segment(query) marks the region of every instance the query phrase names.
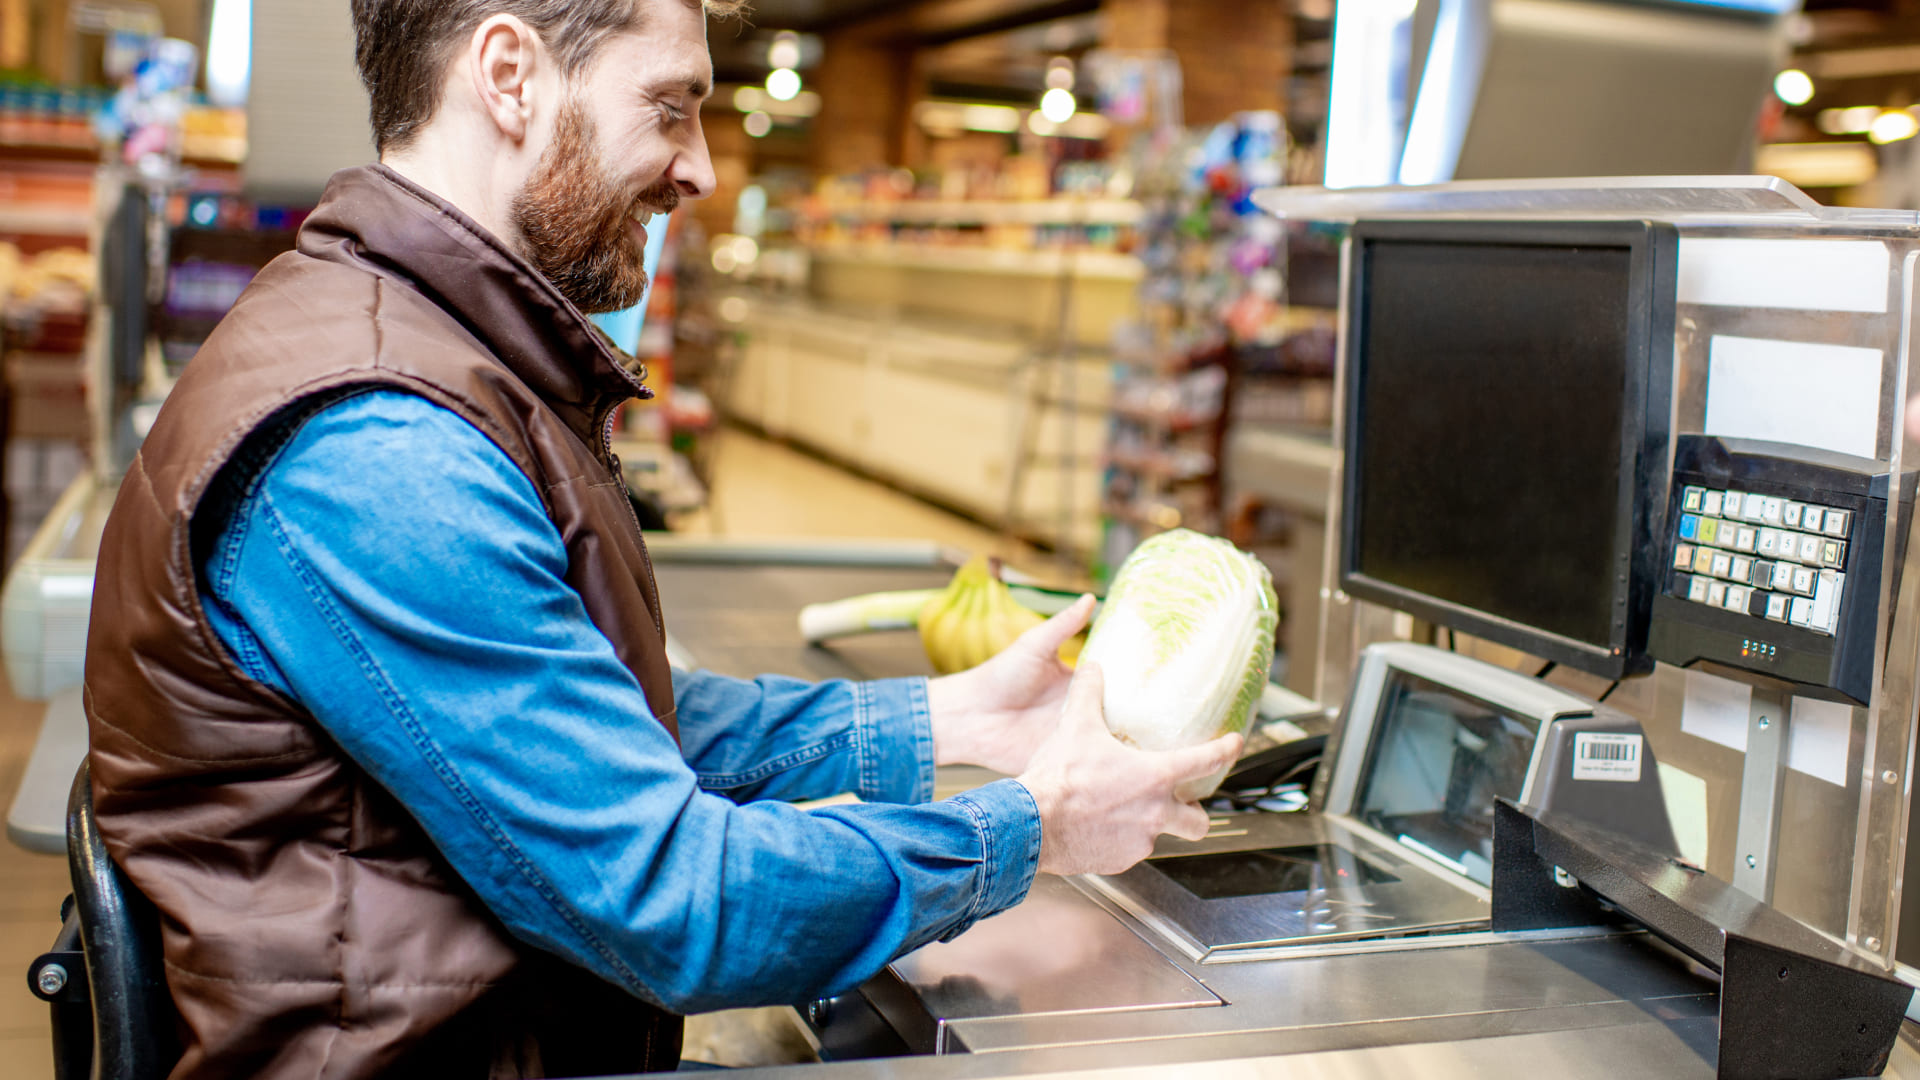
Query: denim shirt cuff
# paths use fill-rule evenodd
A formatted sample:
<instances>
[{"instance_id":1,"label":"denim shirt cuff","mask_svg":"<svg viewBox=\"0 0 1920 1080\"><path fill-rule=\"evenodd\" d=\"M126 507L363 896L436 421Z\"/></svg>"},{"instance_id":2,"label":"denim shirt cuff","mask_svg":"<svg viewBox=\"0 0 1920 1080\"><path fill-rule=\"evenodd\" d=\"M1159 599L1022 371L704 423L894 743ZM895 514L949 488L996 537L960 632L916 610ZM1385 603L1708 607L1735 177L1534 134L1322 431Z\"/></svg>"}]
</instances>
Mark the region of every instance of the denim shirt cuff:
<instances>
[{"instance_id":1,"label":"denim shirt cuff","mask_svg":"<svg viewBox=\"0 0 1920 1080\"><path fill-rule=\"evenodd\" d=\"M912 677L854 683L860 737L861 757L858 794L866 801L915 805L930 801L934 790L933 740L926 678Z\"/></svg>"},{"instance_id":2,"label":"denim shirt cuff","mask_svg":"<svg viewBox=\"0 0 1920 1080\"><path fill-rule=\"evenodd\" d=\"M1000 780L947 800L965 810L980 830L981 858L971 905L959 923L943 934L940 940L950 940L976 922L1012 907L1025 900L1037 872L1042 833L1038 809L1029 791L1017 780Z\"/></svg>"}]
</instances>

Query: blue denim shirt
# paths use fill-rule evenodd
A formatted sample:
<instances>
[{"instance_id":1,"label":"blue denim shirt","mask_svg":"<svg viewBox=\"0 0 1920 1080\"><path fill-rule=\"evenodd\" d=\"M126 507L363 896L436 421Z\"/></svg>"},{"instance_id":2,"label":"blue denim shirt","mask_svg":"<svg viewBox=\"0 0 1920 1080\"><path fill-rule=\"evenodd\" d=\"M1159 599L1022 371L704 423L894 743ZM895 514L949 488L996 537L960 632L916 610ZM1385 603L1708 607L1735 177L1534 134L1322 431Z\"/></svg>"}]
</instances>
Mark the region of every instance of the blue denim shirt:
<instances>
[{"instance_id":1,"label":"blue denim shirt","mask_svg":"<svg viewBox=\"0 0 1920 1080\"><path fill-rule=\"evenodd\" d=\"M216 631L245 672L306 708L347 753L405 805L458 873L514 934L676 1012L800 1001L852 987L901 954L1023 900L1036 869L1040 837L1037 810L1024 786L1007 780L935 804L925 680L808 683L774 676L747 682L703 672L674 674L680 745L651 716L640 688L565 581L566 551L531 482L494 443L456 414L404 392L357 392L255 436L195 520L202 600ZM807 811L784 802L849 791L866 802Z\"/></svg>"}]
</instances>

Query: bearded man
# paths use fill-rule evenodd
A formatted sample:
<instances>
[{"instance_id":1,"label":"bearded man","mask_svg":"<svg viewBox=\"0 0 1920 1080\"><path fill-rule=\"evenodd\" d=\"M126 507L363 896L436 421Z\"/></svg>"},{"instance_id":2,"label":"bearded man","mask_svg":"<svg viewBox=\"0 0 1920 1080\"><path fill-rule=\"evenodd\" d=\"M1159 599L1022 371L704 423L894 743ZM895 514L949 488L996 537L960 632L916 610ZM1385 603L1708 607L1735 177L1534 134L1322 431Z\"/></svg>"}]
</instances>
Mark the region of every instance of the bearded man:
<instances>
[{"instance_id":1,"label":"bearded man","mask_svg":"<svg viewBox=\"0 0 1920 1080\"><path fill-rule=\"evenodd\" d=\"M647 392L582 314L628 307L642 295L645 221L714 185L698 117L711 80L704 9L695 0L352 0L380 164L337 174L291 252L264 270L185 372L124 481L100 553L85 681L95 802L109 851L159 910L182 1051L175 1077L566 1076L674 1067L682 1013L718 1007L800 1001L850 988L898 955L1021 901L1035 873L1115 872L1144 856L1161 831L1198 838L1207 821L1174 787L1225 766L1237 739L1165 756L1120 747L1102 726L1098 671L1069 678L1054 649L1087 620L1086 600L974 671L942 679L816 684L671 671L651 568L608 439L616 405ZM1016 778L929 803L936 763L974 761ZM789 801L853 790L864 803L805 813Z\"/></svg>"}]
</instances>

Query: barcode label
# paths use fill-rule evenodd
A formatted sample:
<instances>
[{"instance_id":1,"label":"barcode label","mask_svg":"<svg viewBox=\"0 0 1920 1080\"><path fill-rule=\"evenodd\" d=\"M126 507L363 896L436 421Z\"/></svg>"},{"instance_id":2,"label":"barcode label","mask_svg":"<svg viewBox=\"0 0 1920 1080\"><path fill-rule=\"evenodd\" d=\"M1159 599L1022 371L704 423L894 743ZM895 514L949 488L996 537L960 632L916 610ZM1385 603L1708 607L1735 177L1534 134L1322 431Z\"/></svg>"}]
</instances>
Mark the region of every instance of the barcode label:
<instances>
[{"instance_id":1,"label":"barcode label","mask_svg":"<svg viewBox=\"0 0 1920 1080\"><path fill-rule=\"evenodd\" d=\"M1572 779L1625 782L1637 782L1641 776L1643 736L1635 734L1589 732L1576 734L1572 770Z\"/></svg>"}]
</instances>

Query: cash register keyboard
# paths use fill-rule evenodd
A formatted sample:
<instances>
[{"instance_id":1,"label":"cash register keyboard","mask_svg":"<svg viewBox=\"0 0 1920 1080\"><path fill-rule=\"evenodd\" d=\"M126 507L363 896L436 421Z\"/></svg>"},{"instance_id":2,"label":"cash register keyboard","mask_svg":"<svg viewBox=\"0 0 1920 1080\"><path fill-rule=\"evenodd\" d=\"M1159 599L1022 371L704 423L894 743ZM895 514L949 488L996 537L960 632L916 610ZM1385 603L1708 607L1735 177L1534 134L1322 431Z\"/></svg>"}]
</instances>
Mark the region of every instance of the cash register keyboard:
<instances>
[{"instance_id":1,"label":"cash register keyboard","mask_svg":"<svg viewBox=\"0 0 1920 1080\"><path fill-rule=\"evenodd\" d=\"M1668 594L1685 600L1790 625L1832 637L1837 627L1855 515L1850 510L1752 493L1689 486L1682 489L1672 563L1673 579Z\"/></svg>"}]
</instances>

